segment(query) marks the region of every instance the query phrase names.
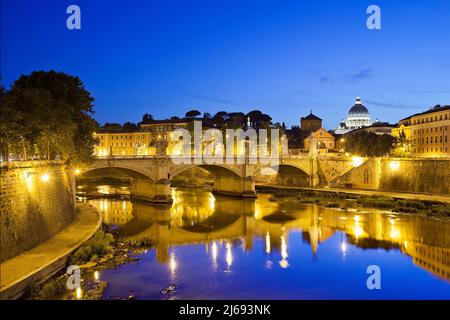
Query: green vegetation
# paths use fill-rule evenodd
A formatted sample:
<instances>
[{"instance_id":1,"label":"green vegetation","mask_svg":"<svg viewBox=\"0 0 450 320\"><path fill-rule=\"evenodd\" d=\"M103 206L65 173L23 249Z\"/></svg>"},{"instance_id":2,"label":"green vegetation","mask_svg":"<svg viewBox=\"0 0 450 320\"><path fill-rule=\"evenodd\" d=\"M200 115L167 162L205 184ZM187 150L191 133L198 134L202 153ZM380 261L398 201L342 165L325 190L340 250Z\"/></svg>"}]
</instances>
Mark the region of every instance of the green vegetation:
<instances>
[{"instance_id":1,"label":"green vegetation","mask_svg":"<svg viewBox=\"0 0 450 320\"><path fill-rule=\"evenodd\" d=\"M349 134L346 139L345 146L345 151L363 156L375 157L384 155L389 154L391 150L394 146L396 139L390 135L378 135L374 133L370 132L360 131L355 133Z\"/></svg>"},{"instance_id":2,"label":"green vegetation","mask_svg":"<svg viewBox=\"0 0 450 320\"><path fill-rule=\"evenodd\" d=\"M112 234L103 232L104 231L98 231L92 238L75 251L71 258L71 263L78 265L84 264L88 262L94 262L106 255L113 252L113 248L114 238Z\"/></svg>"},{"instance_id":3,"label":"green vegetation","mask_svg":"<svg viewBox=\"0 0 450 320\"><path fill-rule=\"evenodd\" d=\"M271 189L265 189L273 194L268 201L282 201L295 203L314 204L329 208L339 208L342 210L365 208L374 208L401 213L415 213L435 217L441 217L445 218L450 217L450 204L431 201L426 201L402 199L398 199L390 197L376 196L363 196L355 194L349 194L342 192L325 192L309 190L304 190L300 191L294 190L287 190Z\"/></svg>"},{"instance_id":4,"label":"green vegetation","mask_svg":"<svg viewBox=\"0 0 450 320\"><path fill-rule=\"evenodd\" d=\"M24 295L25 297L33 299L44 300L58 299L67 292L66 284L66 277L59 275L60 276L55 276L44 282L40 284L35 282L30 285L27 289Z\"/></svg>"},{"instance_id":5,"label":"green vegetation","mask_svg":"<svg viewBox=\"0 0 450 320\"><path fill-rule=\"evenodd\" d=\"M36 159L62 159L74 164L81 163L90 163L93 159L93 150L96 140L93 134L98 126L93 117L93 99L79 78L63 73L52 71L37 71L27 75L23 75L15 81L10 90L0 89L0 147L3 158L11 153L16 157L23 160Z\"/></svg>"},{"instance_id":6,"label":"green vegetation","mask_svg":"<svg viewBox=\"0 0 450 320\"><path fill-rule=\"evenodd\" d=\"M412 200L400 199L396 199L384 197L377 197L362 197L356 201L357 203L364 207L368 207L389 209L394 212L405 213L423 213L429 216L446 217L450 217L450 204L427 201Z\"/></svg>"},{"instance_id":7,"label":"green vegetation","mask_svg":"<svg viewBox=\"0 0 450 320\"><path fill-rule=\"evenodd\" d=\"M139 239L126 242L127 245L134 248L148 248L152 246L153 245L153 241L149 238L145 237Z\"/></svg>"}]
</instances>

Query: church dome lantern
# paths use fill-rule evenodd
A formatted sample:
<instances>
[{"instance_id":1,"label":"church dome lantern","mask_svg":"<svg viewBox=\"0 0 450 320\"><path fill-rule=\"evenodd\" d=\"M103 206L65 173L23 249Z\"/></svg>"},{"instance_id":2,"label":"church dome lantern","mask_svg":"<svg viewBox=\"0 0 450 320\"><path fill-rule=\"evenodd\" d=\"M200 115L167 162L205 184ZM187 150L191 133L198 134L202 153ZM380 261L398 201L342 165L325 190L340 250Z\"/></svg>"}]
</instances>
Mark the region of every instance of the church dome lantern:
<instances>
[{"instance_id":1,"label":"church dome lantern","mask_svg":"<svg viewBox=\"0 0 450 320\"><path fill-rule=\"evenodd\" d=\"M344 134L350 131L364 127L372 125L372 123L369 111L362 103L362 99L358 96L355 101L355 104L349 109L347 118L345 122L345 127L342 122L339 124L338 128L335 129L335 133L340 134Z\"/></svg>"}]
</instances>

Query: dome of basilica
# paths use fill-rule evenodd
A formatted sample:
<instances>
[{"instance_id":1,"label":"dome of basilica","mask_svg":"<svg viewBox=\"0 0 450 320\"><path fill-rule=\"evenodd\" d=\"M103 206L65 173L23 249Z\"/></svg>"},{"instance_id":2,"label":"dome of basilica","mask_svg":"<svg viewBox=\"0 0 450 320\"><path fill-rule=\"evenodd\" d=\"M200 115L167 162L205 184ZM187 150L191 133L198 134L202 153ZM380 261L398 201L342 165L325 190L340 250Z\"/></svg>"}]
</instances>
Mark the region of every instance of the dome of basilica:
<instances>
[{"instance_id":1,"label":"dome of basilica","mask_svg":"<svg viewBox=\"0 0 450 320\"><path fill-rule=\"evenodd\" d=\"M354 114L365 114L369 115L369 111L368 110L362 103L360 98L358 97L357 96L355 103L350 109L349 111L349 115Z\"/></svg>"}]
</instances>

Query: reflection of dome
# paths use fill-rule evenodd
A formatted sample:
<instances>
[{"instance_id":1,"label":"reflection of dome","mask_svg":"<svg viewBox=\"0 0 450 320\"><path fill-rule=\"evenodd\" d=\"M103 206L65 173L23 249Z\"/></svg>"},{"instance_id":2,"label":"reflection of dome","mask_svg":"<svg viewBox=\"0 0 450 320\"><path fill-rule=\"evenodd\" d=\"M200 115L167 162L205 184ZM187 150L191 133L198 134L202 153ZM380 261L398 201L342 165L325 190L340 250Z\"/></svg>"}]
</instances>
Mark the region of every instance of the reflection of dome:
<instances>
[{"instance_id":1,"label":"reflection of dome","mask_svg":"<svg viewBox=\"0 0 450 320\"><path fill-rule=\"evenodd\" d=\"M349 115L354 114L367 114L368 116L369 112L368 109L363 105L362 104L361 99L358 97L357 96L354 106L351 107L349 111Z\"/></svg>"}]
</instances>

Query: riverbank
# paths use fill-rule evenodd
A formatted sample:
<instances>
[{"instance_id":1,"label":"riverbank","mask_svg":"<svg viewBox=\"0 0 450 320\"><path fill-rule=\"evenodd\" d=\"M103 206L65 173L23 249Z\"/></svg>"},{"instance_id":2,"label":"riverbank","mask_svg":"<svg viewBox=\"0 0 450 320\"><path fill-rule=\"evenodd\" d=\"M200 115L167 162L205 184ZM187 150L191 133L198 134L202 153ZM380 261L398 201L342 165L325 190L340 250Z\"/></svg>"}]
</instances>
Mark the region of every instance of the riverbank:
<instances>
[{"instance_id":1,"label":"riverbank","mask_svg":"<svg viewBox=\"0 0 450 320\"><path fill-rule=\"evenodd\" d=\"M269 185L263 184L258 184L256 189L273 194L273 200L277 200L281 199L295 201L301 203L311 203L330 208L338 208L344 210L362 210L371 208L405 214L418 214L433 218L450 219L450 197L438 195L392 192L388 192L372 190L360 190L337 188L311 188Z\"/></svg>"},{"instance_id":2,"label":"riverbank","mask_svg":"<svg viewBox=\"0 0 450 320\"><path fill-rule=\"evenodd\" d=\"M1 279L0 280L0 297L2 300L7 299L18 299L32 284L45 281L64 267L70 254L74 251L94 235L101 225L101 217L98 211L87 204L77 204L77 215L72 224L52 238L44 243L18 256L3 262L0 266Z\"/></svg>"}]
</instances>

